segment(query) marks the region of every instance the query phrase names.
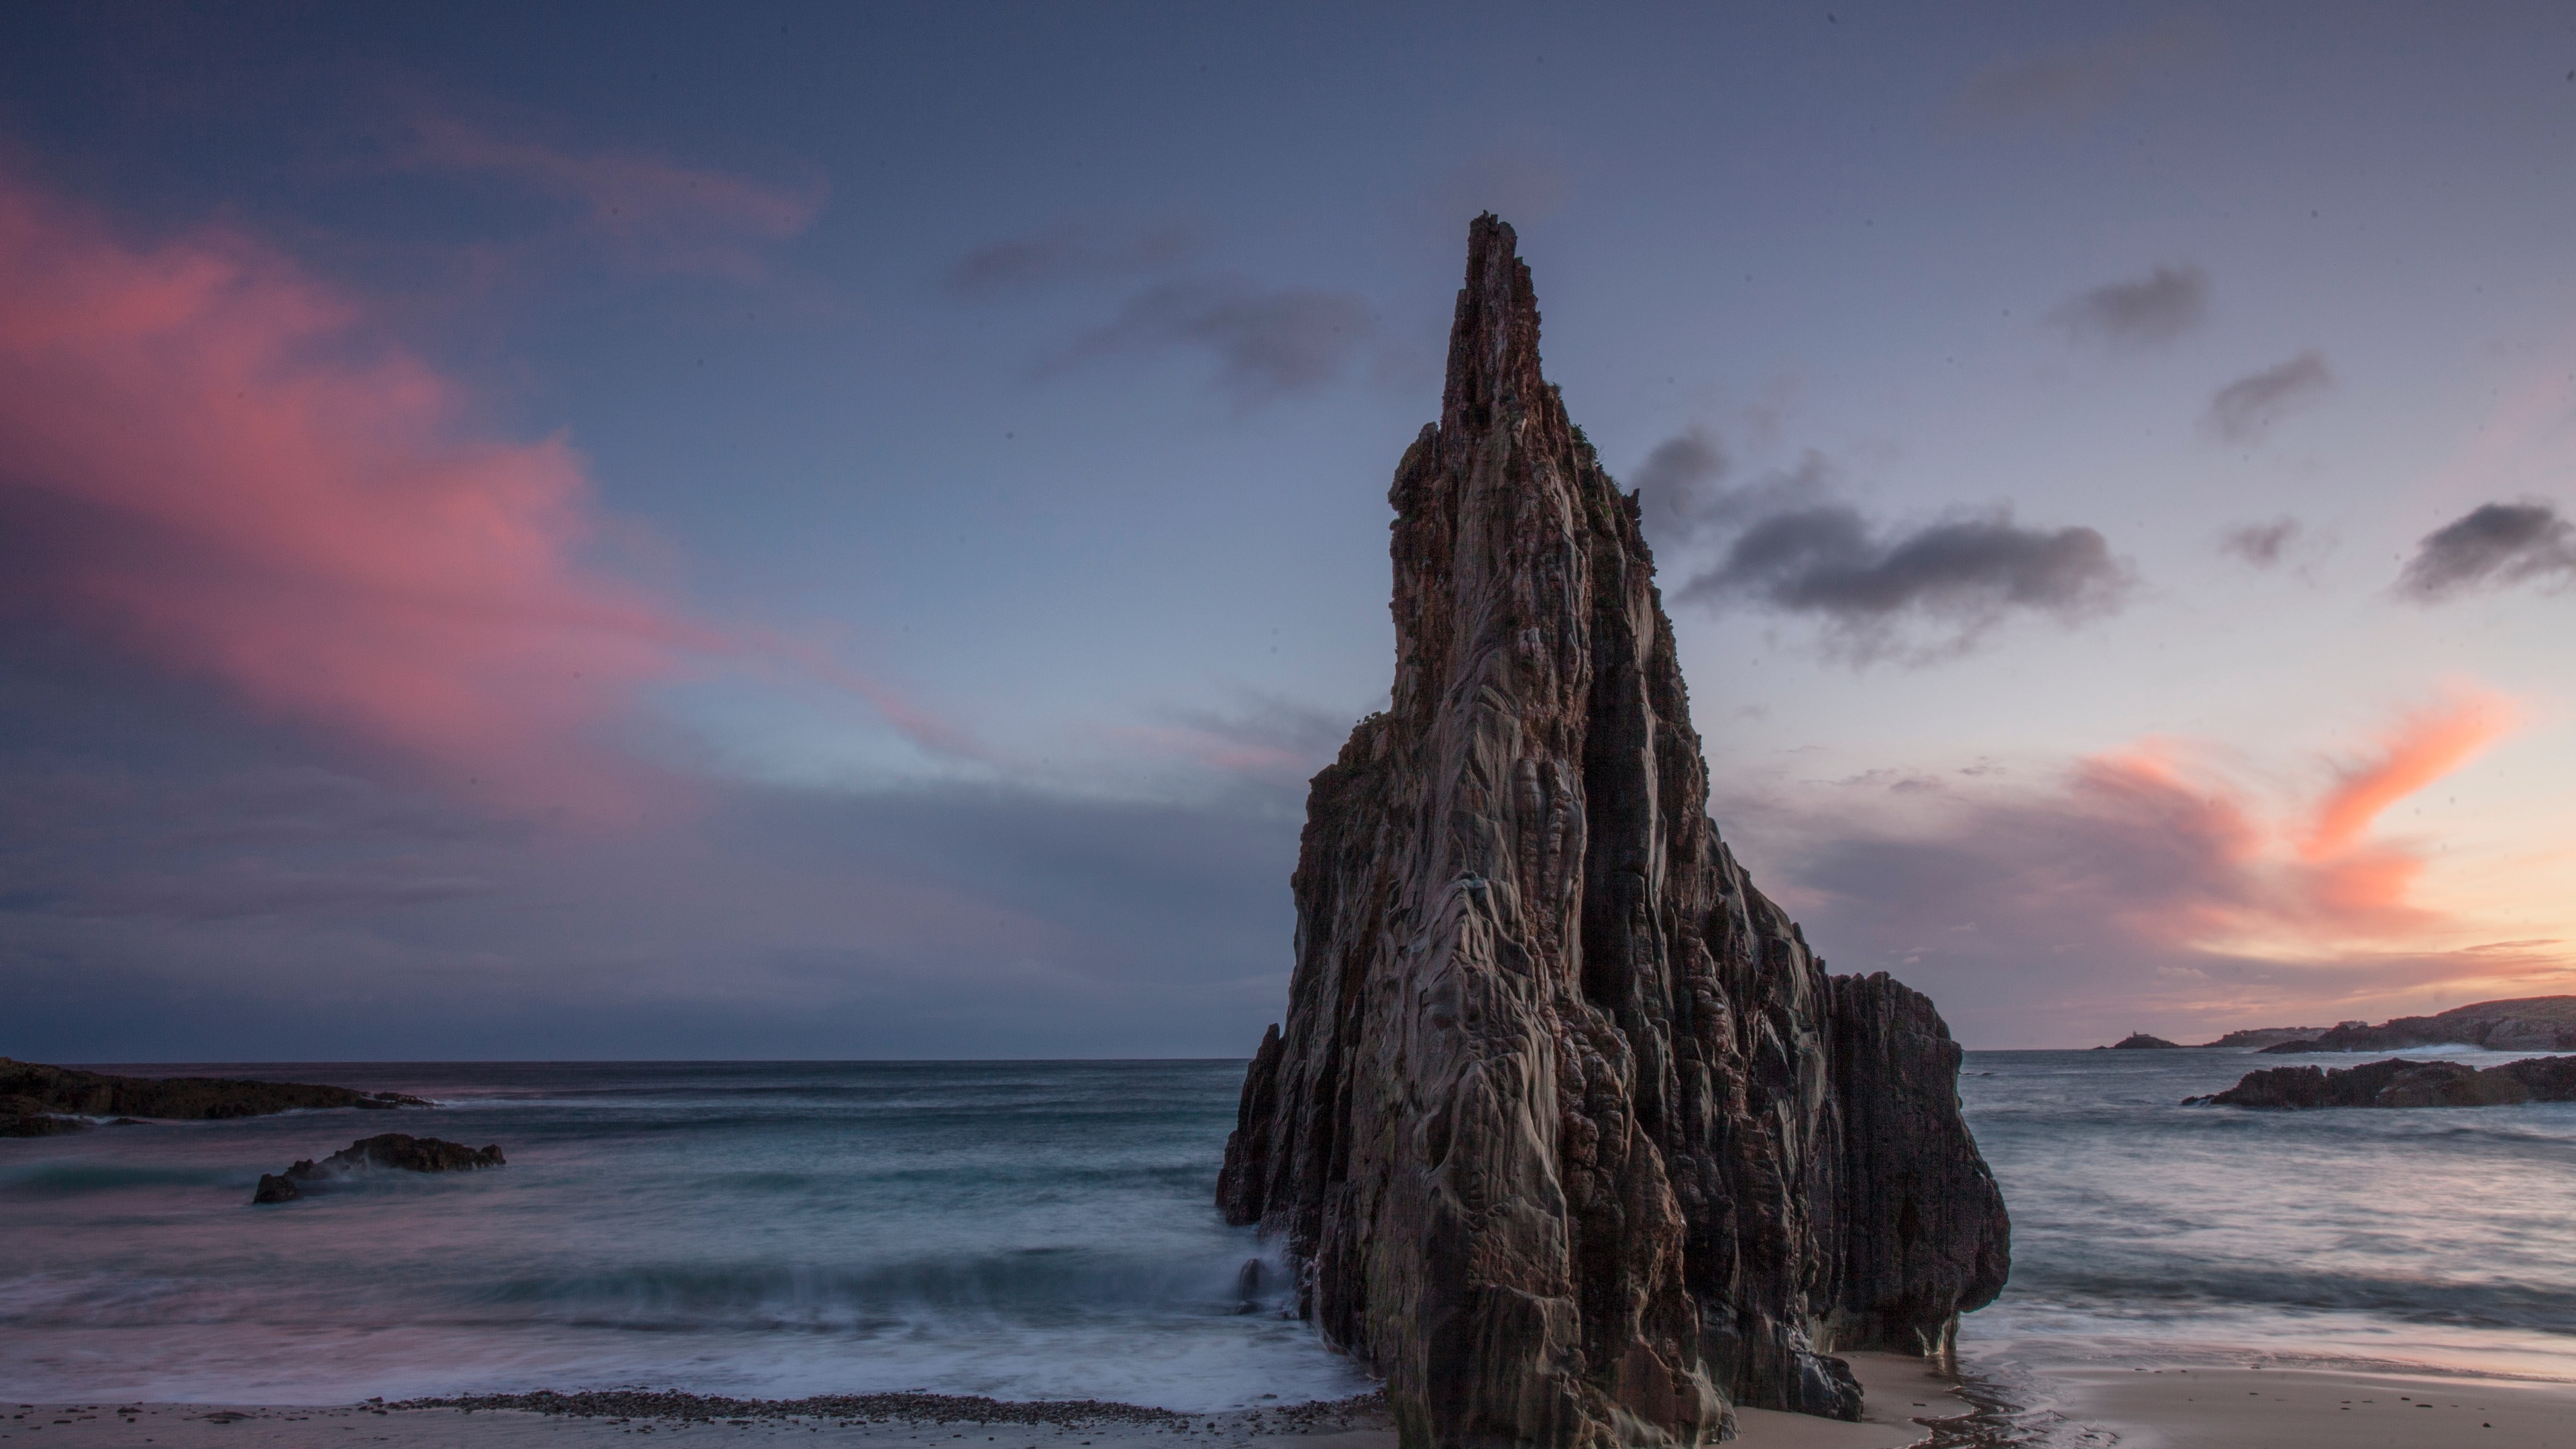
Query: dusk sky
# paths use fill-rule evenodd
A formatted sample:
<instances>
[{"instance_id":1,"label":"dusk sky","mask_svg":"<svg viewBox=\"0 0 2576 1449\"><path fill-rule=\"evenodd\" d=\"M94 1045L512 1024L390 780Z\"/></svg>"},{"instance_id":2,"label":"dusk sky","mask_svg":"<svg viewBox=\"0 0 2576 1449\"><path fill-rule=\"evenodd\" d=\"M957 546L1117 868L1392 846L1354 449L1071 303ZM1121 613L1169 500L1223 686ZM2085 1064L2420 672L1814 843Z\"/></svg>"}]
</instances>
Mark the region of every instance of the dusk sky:
<instances>
[{"instance_id":1,"label":"dusk sky","mask_svg":"<svg viewBox=\"0 0 2576 1449\"><path fill-rule=\"evenodd\" d=\"M1284 1009L1303 784L1389 688L1388 479L1438 402L1444 339L1475 213L1511 221L1536 280L1547 372L1621 484L1640 491L1727 840L1838 972L1888 970L1930 994L1971 1047L2051 1046L2395 1015L2576 985L2576 12L2566 5L1931 6L1048 6L14 5L0 24L0 1052L40 1061L1245 1055Z\"/></svg>"}]
</instances>

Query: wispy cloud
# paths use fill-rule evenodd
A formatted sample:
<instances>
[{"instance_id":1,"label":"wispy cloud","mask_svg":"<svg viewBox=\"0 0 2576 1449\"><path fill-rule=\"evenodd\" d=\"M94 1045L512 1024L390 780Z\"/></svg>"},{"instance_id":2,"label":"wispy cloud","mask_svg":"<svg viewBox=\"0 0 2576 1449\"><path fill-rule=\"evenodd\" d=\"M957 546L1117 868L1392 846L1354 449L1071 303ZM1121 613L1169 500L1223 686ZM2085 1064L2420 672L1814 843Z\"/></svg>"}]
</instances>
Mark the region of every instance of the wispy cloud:
<instances>
[{"instance_id":1,"label":"wispy cloud","mask_svg":"<svg viewBox=\"0 0 2576 1449\"><path fill-rule=\"evenodd\" d=\"M1693 428L1661 442L1631 474L1630 482L1639 496L1642 523L1650 538L1679 542L1686 541L1712 522L1712 510L1719 500L1714 489L1727 475L1730 460L1720 438L1705 428Z\"/></svg>"},{"instance_id":2,"label":"wispy cloud","mask_svg":"<svg viewBox=\"0 0 2576 1449\"><path fill-rule=\"evenodd\" d=\"M1224 1054L1255 1038L1285 989L1296 826L1277 811L1234 800L1180 808L958 783L876 794L715 786L700 812L566 850L520 829L389 831L383 819L408 803L362 787L318 808L305 782L196 776L174 793L155 777L105 779L0 759L0 981L16 1049L76 1060L201 1059L220 1054L290 1056L320 1040L362 1055L411 1060L468 1054L1014 1056ZM295 834L242 841L225 833L239 810L299 821ZM190 725L155 715L160 730L184 738Z\"/></svg>"},{"instance_id":3,"label":"wispy cloud","mask_svg":"<svg viewBox=\"0 0 2576 1449\"><path fill-rule=\"evenodd\" d=\"M1242 404L1252 406L1316 389L1343 376L1374 335L1374 319L1365 301L1352 293L1299 288L1276 288L1236 274L1158 282L1132 297L1115 319L1075 339L1039 367L1040 376L1060 374L1080 364L1116 355L1203 354L1216 364L1215 380Z\"/></svg>"},{"instance_id":4,"label":"wispy cloud","mask_svg":"<svg viewBox=\"0 0 2576 1449\"><path fill-rule=\"evenodd\" d=\"M2285 516L2262 522L2245 524L2227 530L2220 538L2219 547L2221 552L2258 568L2268 569L2280 564L2304 534L2304 528L2296 519Z\"/></svg>"},{"instance_id":5,"label":"wispy cloud","mask_svg":"<svg viewBox=\"0 0 2576 1449\"><path fill-rule=\"evenodd\" d=\"M2246 1000L2269 999L2275 1012L2335 1006L2442 979L2569 965L2562 954L2477 952L2477 923L2448 917L2415 899L2433 844L2379 833L2375 825L2392 806L2459 770L2515 724L2511 701L2465 686L2396 720L2358 757L2311 759L2320 787L2287 799L2255 792L2186 741L2152 740L2084 759L2036 785L1976 784L1888 801L1883 790L1852 795L1849 810L1806 804L1794 828L1809 835L1780 889L1841 969L1888 967L1937 988L1971 1018L2014 1022L2024 1038L2047 1023L2154 1012L2171 1021L2230 1018Z\"/></svg>"},{"instance_id":6,"label":"wispy cloud","mask_svg":"<svg viewBox=\"0 0 2576 1449\"><path fill-rule=\"evenodd\" d=\"M2311 827L2296 846L2300 858L2314 862L2347 852L2377 817L2391 805L2439 779L2512 728L2517 715L2510 701L2492 693L2463 691L2443 702L2411 713L2384 734L2371 754L2338 770L2338 780L2318 804Z\"/></svg>"},{"instance_id":7,"label":"wispy cloud","mask_svg":"<svg viewBox=\"0 0 2576 1449\"><path fill-rule=\"evenodd\" d=\"M512 441L476 429L464 390L416 356L372 337L365 300L306 275L291 260L239 233L210 231L138 250L93 217L0 173L0 551L7 592L175 675L216 682L261 713L427 769L456 789L510 813L613 817L633 808L646 776L608 742L645 689L718 661L775 654L760 638L714 625L588 561L611 521L596 505L583 461L564 440Z\"/></svg>"},{"instance_id":8,"label":"wispy cloud","mask_svg":"<svg viewBox=\"0 0 2576 1449\"><path fill-rule=\"evenodd\" d=\"M2209 311L2210 284L2206 271L2194 264L2176 266L2157 266L2145 278L2102 285L2077 295L2055 309L2050 320L2074 338L2120 347L2142 347L2168 344L2200 325Z\"/></svg>"},{"instance_id":9,"label":"wispy cloud","mask_svg":"<svg viewBox=\"0 0 2576 1449\"><path fill-rule=\"evenodd\" d=\"M1067 219L1038 230L990 243L956 260L942 280L952 294L976 298L1092 280L1165 272L1195 256L1203 243L1197 229L1172 222L1128 236L1114 236L1089 223Z\"/></svg>"},{"instance_id":10,"label":"wispy cloud","mask_svg":"<svg viewBox=\"0 0 2576 1449\"><path fill-rule=\"evenodd\" d=\"M2187 25L2169 25L2084 48L1999 63L1970 78L1959 94L1954 109L1965 120L1993 124L2075 121L2086 116L2126 94L2154 72L2191 56L2202 48L2202 33Z\"/></svg>"},{"instance_id":11,"label":"wispy cloud","mask_svg":"<svg viewBox=\"0 0 2576 1449\"><path fill-rule=\"evenodd\" d=\"M1262 786L1300 790L1314 773L1332 761L1351 732L1352 719L1279 696L1255 693L1245 696L1239 707L1228 711L1200 710L1179 713L1168 723L1119 729L1119 737L1152 753L1178 757L1204 769Z\"/></svg>"},{"instance_id":12,"label":"wispy cloud","mask_svg":"<svg viewBox=\"0 0 2576 1449\"><path fill-rule=\"evenodd\" d=\"M2517 503L2486 503L2423 538L2395 586L2400 596L2422 604L2438 603L2471 591L2530 582L2558 590L2576 583L2576 528L2547 501L2527 500Z\"/></svg>"},{"instance_id":13,"label":"wispy cloud","mask_svg":"<svg viewBox=\"0 0 2576 1449\"><path fill-rule=\"evenodd\" d=\"M2215 393L2203 418L2203 427L2215 436L2230 443L2257 443L2283 418L2322 399L2335 386L2334 374L2321 353L2306 349L2283 363L2230 382Z\"/></svg>"},{"instance_id":14,"label":"wispy cloud","mask_svg":"<svg viewBox=\"0 0 2576 1449\"><path fill-rule=\"evenodd\" d=\"M1191 266L1204 248L1196 229L1174 224L1128 234L1106 232L1086 222L1065 221L979 248L952 263L943 282L961 300L988 300L1015 292L1074 287L1129 289L1116 315L1046 353L1031 370L1036 379L1054 378L1115 357L1144 358L1194 354L1214 363L1213 381L1246 409L1312 391L1346 376L1370 349L1378 332L1373 311L1362 297L1347 291L1273 285L1240 273L1200 271Z\"/></svg>"},{"instance_id":15,"label":"wispy cloud","mask_svg":"<svg viewBox=\"0 0 2576 1449\"><path fill-rule=\"evenodd\" d=\"M746 279L765 276L777 246L802 234L821 211L830 190L819 176L791 186L766 183L628 150L572 151L533 140L506 137L452 118L427 114L415 121L417 141L408 162L423 169L493 177L576 206L586 227L613 243L625 258L648 270L709 274Z\"/></svg>"}]
</instances>

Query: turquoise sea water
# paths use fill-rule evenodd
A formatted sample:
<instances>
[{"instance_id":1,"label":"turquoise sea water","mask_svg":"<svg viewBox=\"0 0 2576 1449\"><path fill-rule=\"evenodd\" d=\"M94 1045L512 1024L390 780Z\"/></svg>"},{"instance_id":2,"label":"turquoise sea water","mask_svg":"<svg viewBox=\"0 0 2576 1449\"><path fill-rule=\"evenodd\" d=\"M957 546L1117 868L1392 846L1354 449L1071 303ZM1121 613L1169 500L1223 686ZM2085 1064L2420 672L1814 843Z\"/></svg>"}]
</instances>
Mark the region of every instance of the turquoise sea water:
<instances>
[{"instance_id":1,"label":"turquoise sea water","mask_svg":"<svg viewBox=\"0 0 2576 1449\"><path fill-rule=\"evenodd\" d=\"M1107 1397L1196 1409L1350 1394L1366 1382L1239 1281L1260 1243L1217 1219L1210 1197L1243 1066L1238 1062L1133 1063L319 1064L128 1068L334 1082L432 1097L437 1111L304 1113L236 1122L130 1127L0 1144L0 1392L28 1400L345 1401L466 1390L649 1384L757 1396L905 1388L1014 1397ZM2427 1112L2262 1114L2175 1105L2277 1059L2226 1053L1971 1053L1962 1093L2015 1216L2015 1280L2001 1303L1969 1319L1962 1348L1983 1361L2251 1352L2471 1365L2576 1377L2576 1105ZM293 1205L247 1206L257 1175L386 1129L503 1146L509 1167L453 1177L384 1173Z\"/></svg>"}]
</instances>

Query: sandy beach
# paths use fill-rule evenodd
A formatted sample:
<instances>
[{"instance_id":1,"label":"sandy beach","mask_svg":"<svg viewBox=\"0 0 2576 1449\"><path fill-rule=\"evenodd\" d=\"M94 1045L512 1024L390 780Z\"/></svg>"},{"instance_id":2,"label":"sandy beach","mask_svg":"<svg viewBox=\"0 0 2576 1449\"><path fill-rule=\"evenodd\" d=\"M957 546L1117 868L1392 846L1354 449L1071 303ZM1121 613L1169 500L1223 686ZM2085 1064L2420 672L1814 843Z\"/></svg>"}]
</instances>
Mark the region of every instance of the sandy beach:
<instances>
[{"instance_id":1,"label":"sandy beach","mask_svg":"<svg viewBox=\"0 0 2576 1449\"><path fill-rule=\"evenodd\" d=\"M2049 1371L2050 1381L2068 1392L2057 1412L2079 1427L2112 1436L2108 1441L2143 1449L2434 1449L2438 1446L2509 1446L2513 1449L2569 1449L2576 1444L2576 1384L2432 1373L2285 1368L2174 1367L2145 1369L2098 1366Z\"/></svg>"},{"instance_id":2,"label":"sandy beach","mask_svg":"<svg viewBox=\"0 0 2576 1449\"><path fill-rule=\"evenodd\" d=\"M2048 1381L2063 1394L2036 1423L2008 1433L1919 1360L1865 1353L1851 1358L1869 1393L1866 1420L1848 1423L1760 1410L1742 1410L1737 1444L1753 1449L1898 1449L1935 1441L1961 1449L2033 1442L2032 1430L2046 1428L2044 1442L2160 1449L2424 1449L2432 1446L2494 1446L2498 1449L2576 1449L2576 1385L2440 1374L2319 1369L2081 1367L2051 1370ZM0 1439L52 1446L283 1446L288 1449L380 1444L402 1449L559 1449L671 1435L692 1443L798 1443L913 1449L1151 1449L1176 1436L1233 1449L1395 1449L1395 1430L1373 1401L1189 1416L1113 1405L1085 1412L1048 1405L1009 1406L1017 1423L941 1416L936 1409L871 1416L712 1400L678 1411L615 1413L593 1399L587 1413L366 1404L334 1407L178 1404L4 1405Z\"/></svg>"}]
</instances>

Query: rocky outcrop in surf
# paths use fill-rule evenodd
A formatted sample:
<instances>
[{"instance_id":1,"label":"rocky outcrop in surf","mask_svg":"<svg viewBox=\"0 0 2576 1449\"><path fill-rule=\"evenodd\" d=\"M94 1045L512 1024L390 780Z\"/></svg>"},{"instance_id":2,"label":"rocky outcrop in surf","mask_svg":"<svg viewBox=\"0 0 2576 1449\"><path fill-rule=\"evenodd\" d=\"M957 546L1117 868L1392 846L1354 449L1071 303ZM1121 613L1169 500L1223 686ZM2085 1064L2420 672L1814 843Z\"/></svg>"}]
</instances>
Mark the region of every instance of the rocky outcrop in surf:
<instances>
[{"instance_id":1,"label":"rocky outcrop in surf","mask_svg":"<svg viewBox=\"0 0 2576 1449\"><path fill-rule=\"evenodd\" d=\"M1735 1402L1856 1418L1860 1393L1835 1348L1940 1351L1960 1313L1992 1300L2006 1278L2008 1225L2000 1196L1958 1113L1956 1045L1929 1000L1888 977L1829 978L1792 920L1754 887L1707 817L1708 778L1633 496L1621 494L1539 370L1537 308L1511 230L1489 215L1473 225L1440 418L1411 444L1391 488L1397 665L1390 709L1360 722L1335 762L1314 778L1293 888L1298 920L1290 1007L1251 1065L1217 1192L1227 1218L1284 1237L1304 1309L1330 1341L1382 1375L1406 1446L1698 1444L1730 1434Z\"/></svg>"},{"instance_id":2,"label":"rocky outcrop in surf","mask_svg":"<svg viewBox=\"0 0 2576 1449\"><path fill-rule=\"evenodd\" d=\"M180 1120L222 1120L300 1110L336 1108L384 1109L432 1105L424 1099L395 1092L363 1092L335 1086L202 1077L145 1078L96 1073L0 1057L0 1135L39 1135L88 1127L93 1119L117 1117Z\"/></svg>"},{"instance_id":3,"label":"rocky outcrop in surf","mask_svg":"<svg viewBox=\"0 0 2576 1449\"><path fill-rule=\"evenodd\" d=\"M426 1173L475 1170L506 1165L506 1159L497 1144L478 1149L440 1139L388 1133L359 1140L320 1162L300 1159L280 1174L262 1174L252 1200L254 1205L298 1200L306 1185L320 1183L371 1167Z\"/></svg>"},{"instance_id":4,"label":"rocky outcrop in surf","mask_svg":"<svg viewBox=\"0 0 2576 1449\"><path fill-rule=\"evenodd\" d=\"M2184 1099L2184 1105L2222 1105L2269 1109L2466 1107L2576 1101L2576 1057L2532 1058L2482 1069L2455 1062L2396 1059L2331 1070L2308 1066L2263 1069L2245 1075L2235 1087L2219 1093Z\"/></svg>"}]
</instances>

